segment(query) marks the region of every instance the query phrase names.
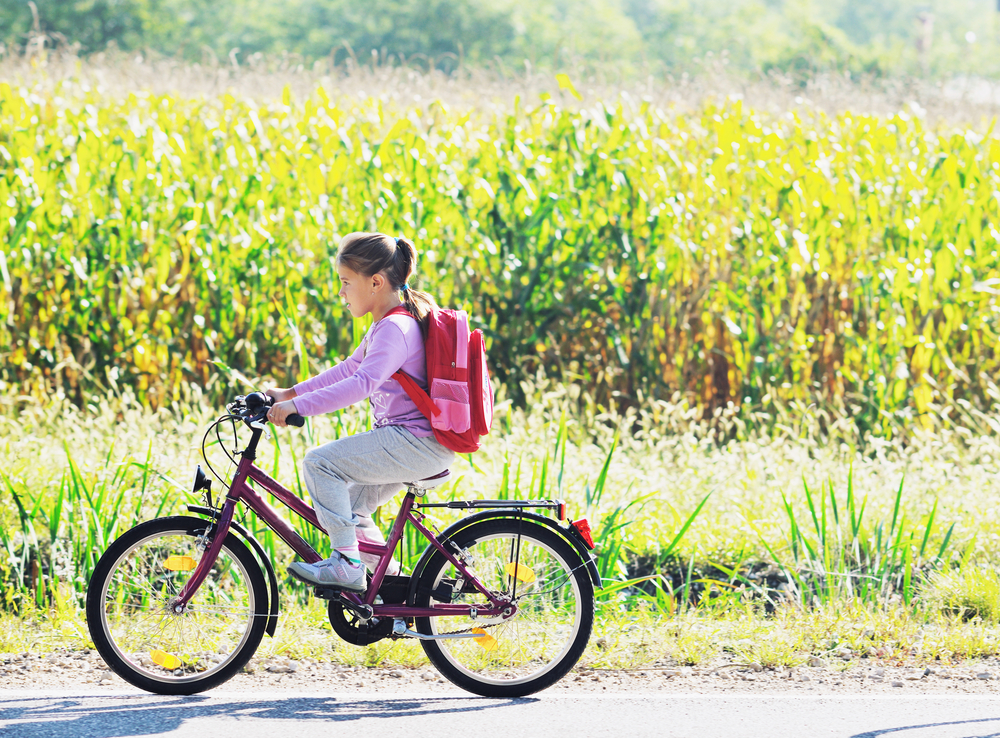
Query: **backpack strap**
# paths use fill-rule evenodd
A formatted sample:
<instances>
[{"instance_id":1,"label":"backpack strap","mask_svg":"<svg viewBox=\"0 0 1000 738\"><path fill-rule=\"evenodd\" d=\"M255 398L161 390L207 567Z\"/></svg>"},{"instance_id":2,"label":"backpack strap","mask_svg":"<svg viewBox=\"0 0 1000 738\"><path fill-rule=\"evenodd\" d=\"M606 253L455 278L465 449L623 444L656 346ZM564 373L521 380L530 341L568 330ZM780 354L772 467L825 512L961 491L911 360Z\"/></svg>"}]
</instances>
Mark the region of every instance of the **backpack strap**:
<instances>
[{"instance_id":1,"label":"backpack strap","mask_svg":"<svg viewBox=\"0 0 1000 738\"><path fill-rule=\"evenodd\" d=\"M455 365L457 369L466 370L468 367L468 352L470 335L468 314L463 310L457 312L456 339L456 360Z\"/></svg>"},{"instance_id":2,"label":"backpack strap","mask_svg":"<svg viewBox=\"0 0 1000 738\"><path fill-rule=\"evenodd\" d=\"M396 314L406 315L416 320L416 318L403 306L401 305L393 308L384 315L383 318Z\"/></svg>"},{"instance_id":3,"label":"backpack strap","mask_svg":"<svg viewBox=\"0 0 1000 738\"><path fill-rule=\"evenodd\" d=\"M393 379L397 380L417 407L425 417L429 419L433 416L440 415L441 411L429 396L416 382L412 377L401 370L397 370L392 376Z\"/></svg>"},{"instance_id":4,"label":"backpack strap","mask_svg":"<svg viewBox=\"0 0 1000 738\"><path fill-rule=\"evenodd\" d=\"M440 415L441 411L429 396L412 377L400 369L395 372L392 376L401 386L423 415L429 419L433 416ZM396 314L406 315L417 320L404 306L398 306L386 313L384 317Z\"/></svg>"}]
</instances>

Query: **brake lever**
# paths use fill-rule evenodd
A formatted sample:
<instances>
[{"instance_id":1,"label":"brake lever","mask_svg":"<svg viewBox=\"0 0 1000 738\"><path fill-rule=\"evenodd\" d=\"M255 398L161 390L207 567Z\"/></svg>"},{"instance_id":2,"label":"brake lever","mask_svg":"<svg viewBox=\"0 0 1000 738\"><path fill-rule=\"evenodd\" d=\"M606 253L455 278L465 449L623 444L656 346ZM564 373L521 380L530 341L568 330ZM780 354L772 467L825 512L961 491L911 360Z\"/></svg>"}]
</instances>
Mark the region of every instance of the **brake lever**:
<instances>
[{"instance_id":1,"label":"brake lever","mask_svg":"<svg viewBox=\"0 0 1000 738\"><path fill-rule=\"evenodd\" d=\"M270 440L271 434L267 424L261 421L266 417L266 413L259 415L248 421L249 427L263 432L265 439Z\"/></svg>"}]
</instances>

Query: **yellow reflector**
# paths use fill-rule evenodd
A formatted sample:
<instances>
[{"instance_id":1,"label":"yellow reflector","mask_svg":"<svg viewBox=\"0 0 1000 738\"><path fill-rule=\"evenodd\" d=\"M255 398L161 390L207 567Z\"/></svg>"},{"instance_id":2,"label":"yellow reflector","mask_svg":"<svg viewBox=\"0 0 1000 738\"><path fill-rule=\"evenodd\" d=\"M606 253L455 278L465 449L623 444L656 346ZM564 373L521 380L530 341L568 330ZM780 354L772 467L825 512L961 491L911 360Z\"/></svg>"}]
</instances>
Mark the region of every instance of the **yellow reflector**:
<instances>
[{"instance_id":1,"label":"yellow reflector","mask_svg":"<svg viewBox=\"0 0 1000 738\"><path fill-rule=\"evenodd\" d=\"M498 644L495 638L488 634L482 628L474 628L471 632L478 635L473 639L485 650L488 652L492 652L497 648Z\"/></svg>"},{"instance_id":2,"label":"yellow reflector","mask_svg":"<svg viewBox=\"0 0 1000 738\"><path fill-rule=\"evenodd\" d=\"M534 582L536 579L535 575L532 569L524 565L512 563L506 564L505 571L508 576L516 577L518 579L526 583Z\"/></svg>"},{"instance_id":3,"label":"yellow reflector","mask_svg":"<svg viewBox=\"0 0 1000 738\"><path fill-rule=\"evenodd\" d=\"M165 560L163 566L167 569L173 571L189 571L196 568L197 563L192 557L186 556L180 556L172 555Z\"/></svg>"},{"instance_id":4,"label":"yellow reflector","mask_svg":"<svg viewBox=\"0 0 1000 738\"><path fill-rule=\"evenodd\" d=\"M182 664L181 660L175 656L160 650L153 650L150 655L153 662L167 670L173 670L179 668Z\"/></svg>"}]
</instances>

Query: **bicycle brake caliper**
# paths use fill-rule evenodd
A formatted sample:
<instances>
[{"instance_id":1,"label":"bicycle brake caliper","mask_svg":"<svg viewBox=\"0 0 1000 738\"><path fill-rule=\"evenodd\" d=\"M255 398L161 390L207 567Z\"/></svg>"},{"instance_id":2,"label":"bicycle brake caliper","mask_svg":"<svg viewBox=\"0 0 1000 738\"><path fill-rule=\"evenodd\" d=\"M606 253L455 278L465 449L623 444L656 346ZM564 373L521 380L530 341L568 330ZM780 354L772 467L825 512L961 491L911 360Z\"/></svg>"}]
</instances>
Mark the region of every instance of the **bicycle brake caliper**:
<instances>
[{"instance_id":1,"label":"bicycle brake caliper","mask_svg":"<svg viewBox=\"0 0 1000 738\"><path fill-rule=\"evenodd\" d=\"M199 536L195 540L194 545L196 550L202 553L207 549L211 541L212 527L209 527Z\"/></svg>"},{"instance_id":2,"label":"bicycle brake caliper","mask_svg":"<svg viewBox=\"0 0 1000 738\"><path fill-rule=\"evenodd\" d=\"M476 563L475 559L469 550L461 547L452 540L448 542L452 550L456 555L468 568L473 569Z\"/></svg>"}]
</instances>

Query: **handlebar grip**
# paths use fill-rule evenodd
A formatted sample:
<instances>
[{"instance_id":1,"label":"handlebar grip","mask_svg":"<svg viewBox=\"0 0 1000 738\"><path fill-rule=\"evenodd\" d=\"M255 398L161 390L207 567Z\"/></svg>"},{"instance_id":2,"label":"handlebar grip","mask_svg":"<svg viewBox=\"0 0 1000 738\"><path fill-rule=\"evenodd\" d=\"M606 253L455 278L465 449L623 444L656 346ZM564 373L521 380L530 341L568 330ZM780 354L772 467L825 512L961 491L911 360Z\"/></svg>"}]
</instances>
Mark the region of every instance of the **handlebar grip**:
<instances>
[{"instance_id":1,"label":"handlebar grip","mask_svg":"<svg viewBox=\"0 0 1000 738\"><path fill-rule=\"evenodd\" d=\"M303 427L305 423L305 418L298 414L290 414L286 419L286 423L291 426L299 427Z\"/></svg>"}]
</instances>

